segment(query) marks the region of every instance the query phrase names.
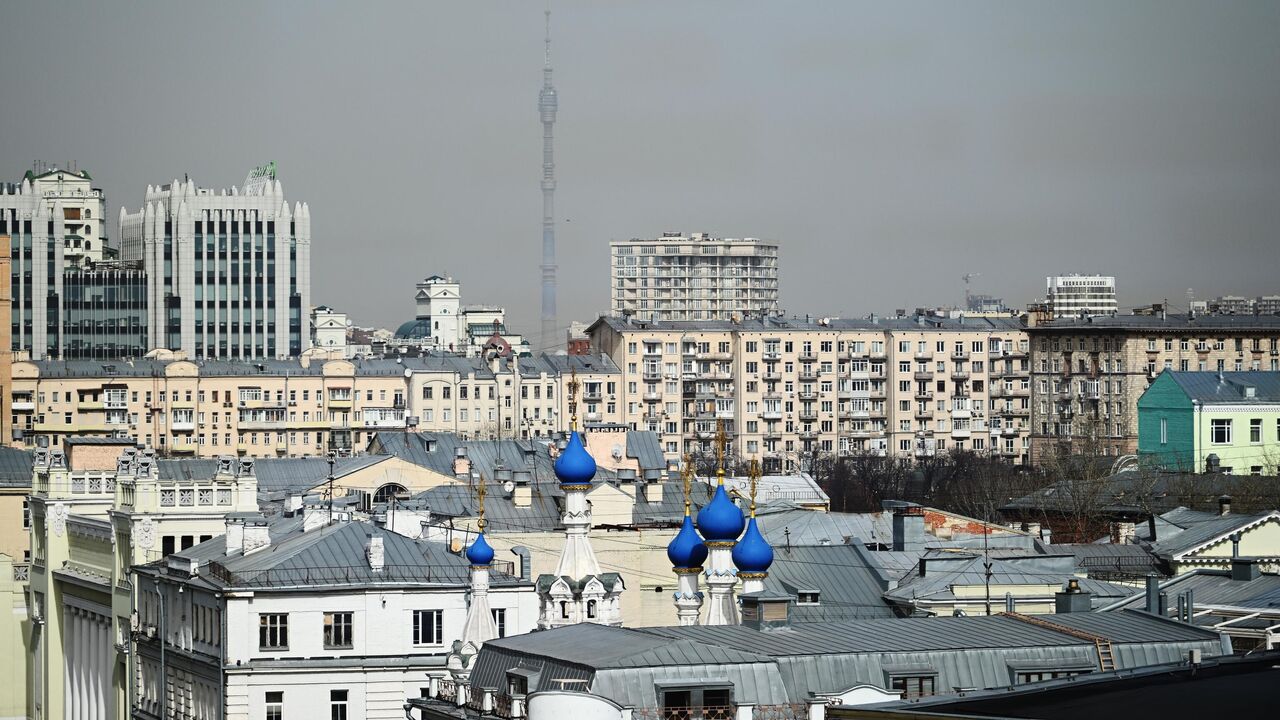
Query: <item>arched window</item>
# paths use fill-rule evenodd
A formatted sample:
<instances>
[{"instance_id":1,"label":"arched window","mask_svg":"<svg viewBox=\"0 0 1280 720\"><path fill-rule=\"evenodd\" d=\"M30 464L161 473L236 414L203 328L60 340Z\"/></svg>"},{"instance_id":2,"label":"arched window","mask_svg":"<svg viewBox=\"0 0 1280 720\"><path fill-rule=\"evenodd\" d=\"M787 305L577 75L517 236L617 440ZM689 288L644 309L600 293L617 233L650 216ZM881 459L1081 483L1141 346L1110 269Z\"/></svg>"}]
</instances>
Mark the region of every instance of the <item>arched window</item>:
<instances>
[{"instance_id":1,"label":"arched window","mask_svg":"<svg viewBox=\"0 0 1280 720\"><path fill-rule=\"evenodd\" d=\"M373 500L375 504L381 504L386 503L399 496L407 494L407 489L402 485L395 483L388 483L378 488L374 495Z\"/></svg>"}]
</instances>

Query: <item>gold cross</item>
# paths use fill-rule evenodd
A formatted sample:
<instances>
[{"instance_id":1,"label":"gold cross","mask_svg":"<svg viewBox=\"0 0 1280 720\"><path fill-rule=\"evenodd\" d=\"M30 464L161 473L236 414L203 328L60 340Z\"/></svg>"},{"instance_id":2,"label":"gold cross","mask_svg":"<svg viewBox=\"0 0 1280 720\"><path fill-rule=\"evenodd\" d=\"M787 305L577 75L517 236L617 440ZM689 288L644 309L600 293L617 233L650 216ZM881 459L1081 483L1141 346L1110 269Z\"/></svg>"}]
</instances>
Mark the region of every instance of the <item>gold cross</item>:
<instances>
[{"instance_id":1,"label":"gold cross","mask_svg":"<svg viewBox=\"0 0 1280 720\"><path fill-rule=\"evenodd\" d=\"M723 485L725 470L724 466L726 445L727 441L727 434L724 429L724 423L722 419L717 419L717 430L716 434L717 450L717 475L719 485Z\"/></svg>"},{"instance_id":2,"label":"gold cross","mask_svg":"<svg viewBox=\"0 0 1280 720\"><path fill-rule=\"evenodd\" d=\"M684 466L681 473L684 490L684 495L685 517L689 516L691 512L691 486L694 475L694 470L692 460L690 455L686 453L684 456Z\"/></svg>"},{"instance_id":3,"label":"gold cross","mask_svg":"<svg viewBox=\"0 0 1280 720\"><path fill-rule=\"evenodd\" d=\"M486 492L485 478L480 474L477 490L478 506L478 517L477 526L481 532L485 528L484 510L484 503Z\"/></svg>"},{"instance_id":4,"label":"gold cross","mask_svg":"<svg viewBox=\"0 0 1280 720\"><path fill-rule=\"evenodd\" d=\"M754 458L751 461L749 470L750 484L750 511L751 517L755 518L756 504L757 487L760 476L760 466L758 460Z\"/></svg>"},{"instance_id":5,"label":"gold cross","mask_svg":"<svg viewBox=\"0 0 1280 720\"><path fill-rule=\"evenodd\" d=\"M569 391L568 405L571 418L571 429L576 429L577 393L579 386L576 376L576 368L571 370L571 378L568 384L568 393Z\"/></svg>"}]
</instances>

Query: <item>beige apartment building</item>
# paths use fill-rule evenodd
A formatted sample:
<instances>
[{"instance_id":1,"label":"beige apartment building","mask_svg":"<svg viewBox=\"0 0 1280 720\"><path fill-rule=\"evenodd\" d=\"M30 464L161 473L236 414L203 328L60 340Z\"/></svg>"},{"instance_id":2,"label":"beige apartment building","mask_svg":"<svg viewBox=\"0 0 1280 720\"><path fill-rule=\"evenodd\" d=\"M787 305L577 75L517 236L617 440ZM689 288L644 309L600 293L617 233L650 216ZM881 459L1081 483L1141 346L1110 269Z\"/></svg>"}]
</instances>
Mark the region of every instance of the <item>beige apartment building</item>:
<instances>
[{"instance_id":1,"label":"beige apartment building","mask_svg":"<svg viewBox=\"0 0 1280 720\"><path fill-rule=\"evenodd\" d=\"M736 455L762 460L768 473L794 469L813 453L848 455L864 453L910 457L928 456L953 449L997 453L1016 462L1024 462L1030 428L1030 365L1026 332L1019 319L920 316L903 318L831 319L790 319L776 318L691 322L649 322L630 317L602 317L589 329L594 349L611 357L621 372L624 421L659 434L667 458L712 452L717 422L724 423Z\"/></svg>"},{"instance_id":2,"label":"beige apartment building","mask_svg":"<svg viewBox=\"0 0 1280 720\"><path fill-rule=\"evenodd\" d=\"M442 356L390 359L319 359L244 361L139 360L110 362L82 361L31 361L15 363L10 406L16 446L60 448L69 437L126 437L164 456L218 457L233 454L249 457L301 456L362 451L374 433L417 430L450 432L472 438L545 436L568 428L567 384L577 377L583 423L615 423L623 421L617 391L621 375L606 357L545 355L537 358L474 358Z\"/></svg>"},{"instance_id":3,"label":"beige apartment building","mask_svg":"<svg viewBox=\"0 0 1280 720\"><path fill-rule=\"evenodd\" d=\"M1033 324L1027 329L1032 343L1033 375L1032 460L1038 464L1060 447L1101 452L1117 456L1136 453L1138 440L1137 402L1150 383L1165 369L1184 371L1280 371L1280 316L1177 315L1161 313L1157 314L1050 320Z\"/></svg>"}]
</instances>

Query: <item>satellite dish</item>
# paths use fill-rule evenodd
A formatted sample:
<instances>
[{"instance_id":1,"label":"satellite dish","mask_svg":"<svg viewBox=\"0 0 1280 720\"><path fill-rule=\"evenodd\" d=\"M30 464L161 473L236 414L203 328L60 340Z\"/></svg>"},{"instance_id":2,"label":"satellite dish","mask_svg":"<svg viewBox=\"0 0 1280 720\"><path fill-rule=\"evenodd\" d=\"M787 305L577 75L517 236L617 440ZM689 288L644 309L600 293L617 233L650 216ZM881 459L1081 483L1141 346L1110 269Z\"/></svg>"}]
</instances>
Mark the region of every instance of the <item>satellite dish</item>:
<instances>
[{"instance_id":1,"label":"satellite dish","mask_svg":"<svg viewBox=\"0 0 1280 720\"><path fill-rule=\"evenodd\" d=\"M612 457L616 460L621 460L623 456L623 447L619 444L615 444L612 449Z\"/></svg>"},{"instance_id":2,"label":"satellite dish","mask_svg":"<svg viewBox=\"0 0 1280 720\"><path fill-rule=\"evenodd\" d=\"M515 487L514 481L507 480L509 481L504 482L503 487L504 491L509 493L513 491Z\"/></svg>"}]
</instances>

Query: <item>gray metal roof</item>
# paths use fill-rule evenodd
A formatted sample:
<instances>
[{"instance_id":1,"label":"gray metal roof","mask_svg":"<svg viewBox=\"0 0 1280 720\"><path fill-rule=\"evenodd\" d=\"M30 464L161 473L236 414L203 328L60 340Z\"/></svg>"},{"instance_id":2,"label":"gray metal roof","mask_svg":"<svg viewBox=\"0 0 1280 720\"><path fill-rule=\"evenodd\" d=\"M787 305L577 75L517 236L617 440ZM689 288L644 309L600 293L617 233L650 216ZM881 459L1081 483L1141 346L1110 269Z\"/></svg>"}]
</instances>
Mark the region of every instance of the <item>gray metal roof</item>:
<instances>
[{"instance_id":1,"label":"gray metal roof","mask_svg":"<svg viewBox=\"0 0 1280 720\"><path fill-rule=\"evenodd\" d=\"M704 332L725 331L779 333L803 331L911 331L1019 331L1026 328L1021 318L957 317L953 318L928 315L914 315L902 317L871 316L858 318L833 318L817 321L813 318L786 318L782 317L748 318L736 322L728 320L652 321L613 316L601 316L592 326L603 324L620 333L640 333L649 331Z\"/></svg>"},{"instance_id":2,"label":"gray metal roof","mask_svg":"<svg viewBox=\"0 0 1280 720\"><path fill-rule=\"evenodd\" d=\"M33 468L33 454L29 451L5 446L0 448L0 487L21 488L30 488L32 484Z\"/></svg>"},{"instance_id":3,"label":"gray metal roof","mask_svg":"<svg viewBox=\"0 0 1280 720\"><path fill-rule=\"evenodd\" d=\"M765 583L765 591L792 597L791 618L797 622L810 622L893 617L894 613L882 596L884 585L867 558L868 552L859 544L824 546L794 546L789 549L776 547L774 560ZM800 592L819 593L817 605L793 604Z\"/></svg>"},{"instance_id":4,"label":"gray metal roof","mask_svg":"<svg viewBox=\"0 0 1280 720\"><path fill-rule=\"evenodd\" d=\"M1274 331L1280 328L1280 315L1247 316L1169 314L1165 316L1155 315L1131 315L1097 316L1085 318L1061 318L1036 324L1031 330L1035 332L1048 332L1063 331L1075 333L1097 330L1115 330L1194 333L1220 330L1229 332L1247 330Z\"/></svg>"},{"instance_id":5,"label":"gray metal roof","mask_svg":"<svg viewBox=\"0 0 1280 720\"><path fill-rule=\"evenodd\" d=\"M327 457L301 457L297 458L265 458L257 460L254 466L260 494L269 493L300 493L313 489L327 480L329 469ZM387 460L390 456L369 454L336 459L333 476L337 479Z\"/></svg>"},{"instance_id":6,"label":"gray metal roof","mask_svg":"<svg viewBox=\"0 0 1280 720\"><path fill-rule=\"evenodd\" d=\"M1152 552L1164 559L1169 560L1218 540L1223 537L1248 526L1266 521L1280 522L1280 512L1274 512L1254 515L1230 514L1197 523L1168 539L1158 539L1152 546Z\"/></svg>"},{"instance_id":7,"label":"gray metal roof","mask_svg":"<svg viewBox=\"0 0 1280 720\"><path fill-rule=\"evenodd\" d=\"M981 554L932 550L925 553L917 565L924 564L925 572L913 571L903 576L897 587L886 592L885 597L898 602L910 603L916 600L956 600L955 586L983 586L986 581L986 560ZM1075 560L1073 555L1046 556L990 558L991 585L1063 585L1070 579L1077 579L1082 590L1092 594L1096 604L1102 599L1126 597L1132 592L1129 588L1086 578L1075 578Z\"/></svg>"},{"instance_id":8,"label":"gray metal roof","mask_svg":"<svg viewBox=\"0 0 1280 720\"><path fill-rule=\"evenodd\" d=\"M250 587L264 591L298 589L312 590L322 586L437 585L466 587L470 581L470 561L449 551L444 544L407 538L361 522L342 521L303 532L300 521L290 529L273 533L269 547L249 554L225 554L225 536L220 547L196 548L176 553L176 557L190 557L206 563L199 572L205 580L227 587ZM376 571L371 568L366 553L370 537L382 537L385 568ZM496 587L529 585L525 582L493 570L490 583Z\"/></svg>"},{"instance_id":9,"label":"gray metal roof","mask_svg":"<svg viewBox=\"0 0 1280 720\"><path fill-rule=\"evenodd\" d=\"M856 538L867 544L881 543L886 544L892 540L892 514L885 512L859 513L818 512L800 508L786 501L771 504L757 511L764 537L775 548L785 547L788 543L793 546L810 546L844 544Z\"/></svg>"},{"instance_id":10,"label":"gray metal roof","mask_svg":"<svg viewBox=\"0 0 1280 720\"><path fill-rule=\"evenodd\" d=\"M1206 404L1241 403L1280 403L1280 372L1186 372L1166 370L1165 374L1183 390L1191 400ZM1250 398L1246 394L1246 388L1252 388L1254 396Z\"/></svg>"},{"instance_id":11,"label":"gray metal roof","mask_svg":"<svg viewBox=\"0 0 1280 720\"><path fill-rule=\"evenodd\" d=\"M1207 569L1202 568L1176 576L1160 583L1160 589L1171 597L1189 590L1194 591L1193 600L1196 606L1213 605L1238 607L1272 611L1280 610L1280 575L1263 574L1252 580L1233 580L1231 570ZM1105 606L1102 610L1139 609L1145 608L1145 591L1133 594L1129 598Z\"/></svg>"}]
</instances>

